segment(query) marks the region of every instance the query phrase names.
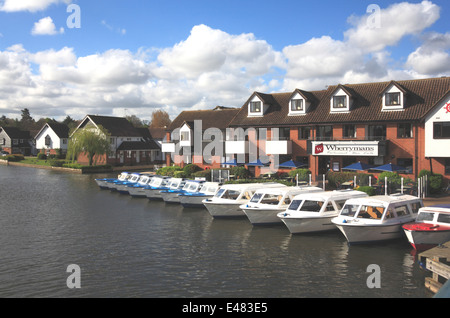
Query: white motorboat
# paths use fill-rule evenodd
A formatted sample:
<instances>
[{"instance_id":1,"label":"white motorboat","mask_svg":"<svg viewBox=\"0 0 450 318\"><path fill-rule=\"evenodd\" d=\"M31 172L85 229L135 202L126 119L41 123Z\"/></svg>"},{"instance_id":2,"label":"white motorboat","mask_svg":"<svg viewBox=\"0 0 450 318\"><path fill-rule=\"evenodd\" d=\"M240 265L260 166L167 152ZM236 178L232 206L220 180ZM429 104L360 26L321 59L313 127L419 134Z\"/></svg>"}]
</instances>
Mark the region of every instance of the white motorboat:
<instances>
[{"instance_id":1,"label":"white motorboat","mask_svg":"<svg viewBox=\"0 0 450 318\"><path fill-rule=\"evenodd\" d=\"M338 217L331 220L345 236L349 244L355 243L374 242L401 238L404 234L402 228L403 224L414 221L417 215L419 210L423 205L422 199L411 195L397 194L392 195L381 195L356 199L351 199L346 202Z\"/></svg>"},{"instance_id":2,"label":"white motorboat","mask_svg":"<svg viewBox=\"0 0 450 318\"><path fill-rule=\"evenodd\" d=\"M213 197L220 187L222 183L216 182L205 182L199 192L187 192L179 194L179 198L180 202L184 207L191 208L203 208L205 207L202 201L209 198Z\"/></svg>"},{"instance_id":3,"label":"white motorboat","mask_svg":"<svg viewBox=\"0 0 450 318\"><path fill-rule=\"evenodd\" d=\"M279 187L283 187L284 185L277 183L267 182L269 183L254 183L232 184L226 184L221 187L213 197L203 200L202 202L208 210L211 215L215 218L238 217L245 217L245 214L239 206L247 203L258 189L272 187L270 188Z\"/></svg>"},{"instance_id":4,"label":"white motorboat","mask_svg":"<svg viewBox=\"0 0 450 318\"><path fill-rule=\"evenodd\" d=\"M180 203L179 196L180 194L189 192L190 193L194 193L198 192L202 188L203 184L206 181L190 180L185 180L184 184L180 183L178 187L160 191L162 199L167 203Z\"/></svg>"},{"instance_id":5,"label":"white motorboat","mask_svg":"<svg viewBox=\"0 0 450 318\"><path fill-rule=\"evenodd\" d=\"M323 189L318 187L282 187L280 188L263 188L256 191L248 203L240 206L240 207L253 225L283 224L281 220L277 215L280 211L285 211L292 201L295 196L304 193L308 193L323 192Z\"/></svg>"},{"instance_id":6,"label":"white motorboat","mask_svg":"<svg viewBox=\"0 0 450 318\"><path fill-rule=\"evenodd\" d=\"M127 185L129 194L133 197L146 197L146 194L144 190L144 187L149 184L154 176L154 174L152 173L143 173L137 183L129 184Z\"/></svg>"},{"instance_id":7,"label":"white motorboat","mask_svg":"<svg viewBox=\"0 0 450 318\"><path fill-rule=\"evenodd\" d=\"M116 189L112 186L115 182L124 181L128 179L131 176L129 172L121 172L118 176L117 178L103 178L95 179L96 182L98 186L102 189L111 189L115 190Z\"/></svg>"},{"instance_id":8,"label":"white motorboat","mask_svg":"<svg viewBox=\"0 0 450 318\"><path fill-rule=\"evenodd\" d=\"M115 190L122 194L128 194L128 185L132 184L136 184L140 179L141 177L141 173L132 173L130 178L124 181L119 181L114 183Z\"/></svg>"},{"instance_id":9,"label":"white motorboat","mask_svg":"<svg viewBox=\"0 0 450 318\"><path fill-rule=\"evenodd\" d=\"M339 215L340 210L348 199L353 198L360 198L369 196L364 192L353 190L335 190L333 191L325 191L316 193L304 194L300 194L294 197L288 208L284 211L277 214L277 216L287 227L292 234L316 232L335 230L336 226L330 220Z\"/></svg>"},{"instance_id":10,"label":"white motorboat","mask_svg":"<svg viewBox=\"0 0 450 318\"><path fill-rule=\"evenodd\" d=\"M167 189L169 185L172 178L167 176L154 176L148 185L144 186L143 189L145 193L147 198L150 200L162 200L161 196L160 191Z\"/></svg>"},{"instance_id":11,"label":"white motorboat","mask_svg":"<svg viewBox=\"0 0 450 318\"><path fill-rule=\"evenodd\" d=\"M420 208L415 222L407 223L402 226L408 240L415 250L423 251L444 243L450 240L450 204L443 204Z\"/></svg>"}]
</instances>

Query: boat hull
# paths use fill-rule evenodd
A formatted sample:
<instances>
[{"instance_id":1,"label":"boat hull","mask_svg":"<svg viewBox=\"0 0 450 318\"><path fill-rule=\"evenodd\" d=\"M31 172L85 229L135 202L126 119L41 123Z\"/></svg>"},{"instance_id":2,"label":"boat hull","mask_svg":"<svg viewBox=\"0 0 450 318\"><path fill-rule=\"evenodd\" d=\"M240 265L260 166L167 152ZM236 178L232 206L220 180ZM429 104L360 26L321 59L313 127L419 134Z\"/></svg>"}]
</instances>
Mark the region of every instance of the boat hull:
<instances>
[{"instance_id":1,"label":"boat hull","mask_svg":"<svg viewBox=\"0 0 450 318\"><path fill-rule=\"evenodd\" d=\"M180 203L179 196L177 196L181 193L178 191L172 191L168 190L170 191L161 191L160 194L162 198L165 203Z\"/></svg>"},{"instance_id":2,"label":"boat hull","mask_svg":"<svg viewBox=\"0 0 450 318\"><path fill-rule=\"evenodd\" d=\"M285 217L280 219L287 227L291 234L296 234L317 232L337 230L337 227L331 221L332 217L303 218Z\"/></svg>"},{"instance_id":3,"label":"boat hull","mask_svg":"<svg viewBox=\"0 0 450 318\"><path fill-rule=\"evenodd\" d=\"M100 188L101 189L109 189L109 187L108 183L106 179L95 179L95 180L97 184Z\"/></svg>"},{"instance_id":4,"label":"boat hull","mask_svg":"<svg viewBox=\"0 0 450 318\"><path fill-rule=\"evenodd\" d=\"M406 224L402 227L405 234L409 242L415 250L423 251L444 243L450 240L450 227L444 227L437 226L433 224L416 224Z\"/></svg>"},{"instance_id":5,"label":"boat hull","mask_svg":"<svg viewBox=\"0 0 450 318\"><path fill-rule=\"evenodd\" d=\"M202 201L204 200L212 197L212 195L209 196L205 195L185 195L183 194L179 196L180 203L183 207L190 208L205 208L205 206Z\"/></svg>"},{"instance_id":6,"label":"boat hull","mask_svg":"<svg viewBox=\"0 0 450 318\"><path fill-rule=\"evenodd\" d=\"M129 194L133 197L140 198L144 198L146 197L146 193L144 188L141 186L137 187L129 187L128 192L129 190Z\"/></svg>"},{"instance_id":7,"label":"boat hull","mask_svg":"<svg viewBox=\"0 0 450 318\"><path fill-rule=\"evenodd\" d=\"M282 222L277 215L280 212L284 211L286 208L279 209L275 209L251 208L247 207L246 208L244 204L241 208L252 224L253 225L263 225L282 224Z\"/></svg>"},{"instance_id":8,"label":"boat hull","mask_svg":"<svg viewBox=\"0 0 450 318\"><path fill-rule=\"evenodd\" d=\"M159 200L159 201L163 200L160 192L161 191L163 190L159 189L145 189L146 197L150 200Z\"/></svg>"},{"instance_id":9,"label":"boat hull","mask_svg":"<svg viewBox=\"0 0 450 318\"><path fill-rule=\"evenodd\" d=\"M402 224L376 225L358 225L349 223L351 224L335 224L339 230L343 233L347 240L349 244L359 244L364 243L377 242L389 240L400 238L404 236L402 229Z\"/></svg>"},{"instance_id":10,"label":"boat hull","mask_svg":"<svg viewBox=\"0 0 450 318\"><path fill-rule=\"evenodd\" d=\"M203 202L205 206L213 218L218 218L241 217L246 217L245 213L244 213L240 207L241 203L243 202L237 203L214 202L212 202L207 200L203 200Z\"/></svg>"}]
</instances>

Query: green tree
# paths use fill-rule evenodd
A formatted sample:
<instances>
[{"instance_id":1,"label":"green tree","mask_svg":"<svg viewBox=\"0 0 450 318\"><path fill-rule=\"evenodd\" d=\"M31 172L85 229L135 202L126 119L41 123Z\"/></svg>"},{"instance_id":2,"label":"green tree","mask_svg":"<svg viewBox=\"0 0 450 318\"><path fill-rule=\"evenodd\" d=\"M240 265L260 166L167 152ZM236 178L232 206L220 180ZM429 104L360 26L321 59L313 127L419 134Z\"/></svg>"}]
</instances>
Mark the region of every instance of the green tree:
<instances>
[{"instance_id":1,"label":"green tree","mask_svg":"<svg viewBox=\"0 0 450 318\"><path fill-rule=\"evenodd\" d=\"M88 157L89 161L89 166L92 166L94 159L95 155L102 155L108 153L110 150L109 136L110 136L109 132L105 129L99 125L99 130L87 129L80 129L75 132L70 139L68 147L67 158L71 158L73 162L77 156L81 153L85 153Z\"/></svg>"}]
</instances>

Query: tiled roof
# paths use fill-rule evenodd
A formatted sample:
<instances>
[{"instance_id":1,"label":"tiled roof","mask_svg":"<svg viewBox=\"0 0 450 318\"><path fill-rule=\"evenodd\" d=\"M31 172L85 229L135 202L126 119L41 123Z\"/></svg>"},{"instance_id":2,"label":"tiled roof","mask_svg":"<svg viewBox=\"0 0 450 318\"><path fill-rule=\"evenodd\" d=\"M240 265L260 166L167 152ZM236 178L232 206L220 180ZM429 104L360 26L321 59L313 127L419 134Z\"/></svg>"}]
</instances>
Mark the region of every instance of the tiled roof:
<instances>
[{"instance_id":1,"label":"tiled roof","mask_svg":"<svg viewBox=\"0 0 450 318\"><path fill-rule=\"evenodd\" d=\"M24 139L26 140L31 139L30 132L28 131L24 131L16 127L1 127L0 132L2 128L8 136L13 139Z\"/></svg>"},{"instance_id":2,"label":"tiled roof","mask_svg":"<svg viewBox=\"0 0 450 318\"><path fill-rule=\"evenodd\" d=\"M240 110L239 108L228 108L219 106L211 110L206 110L184 111L177 116L174 120L169 126L167 130L172 131L177 128L180 128L185 122L193 124L194 120L202 120L202 128L203 130L214 127L214 128L223 129L227 128L230 122L233 118Z\"/></svg>"},{"instance_id":3,"label":"tiled roof","mask_svg":"<svg viewBox=\"0 0 450 318\"><path fill-rule=\"evenodd\" d=\"M271 106L262 117L249 117L247 105L250 99L245 103L229 125L233 127L241 126L248 127L257 127L279 125L294 125L346 123L396 121L416 121L423 120L427 113L446 95L450 93L450 77L437 78L358 84L350 84L340 85L353 97L353 104L350 112L338 113L330 113L330 98L339 85L329 86L326 90L305 92L308 96L308 100L312 101L309 111L304 115L289 116L289 102L293 92L268 94L255 93ZM383 92L393 82L405 91L406 97L404 110L382 111Z\"/></svg>"},{"instance_id":4,"label":"tiled roof","mask_svg":"<svg viewBox=\"0 0 450 318\"><path fill-rule=\"evenodd\" d=\"M122 142L120 146L116 149L125 151L130 150L159 150L160 148L156 143L156 142L152 140L150 141L128 141Z\"/></svg>"},{"instance_id":5,"label":"tiled roof","mask_svg":"<svg viewBox=\"0 0 450 318\"><path fill-rule=\"evenodd\" d=\"M140 133L126 118L120 117L99 116L95 115L87 115L96 125L100 125L109 131L112 136L140 137L142 137Z\"/></svg>"},{"instance_id":6,"label":"tiled roof","mask_svg":"<svg viewBox=\"0 0 450 318\"><path fill-rule=\"evenodd\" d=\"M68 138L69 134L69 128L67 125L60 123L55 123L51 122L53 123L47 123L50 127L56 134L59 138Z\"/></svg>"}]
</instances>

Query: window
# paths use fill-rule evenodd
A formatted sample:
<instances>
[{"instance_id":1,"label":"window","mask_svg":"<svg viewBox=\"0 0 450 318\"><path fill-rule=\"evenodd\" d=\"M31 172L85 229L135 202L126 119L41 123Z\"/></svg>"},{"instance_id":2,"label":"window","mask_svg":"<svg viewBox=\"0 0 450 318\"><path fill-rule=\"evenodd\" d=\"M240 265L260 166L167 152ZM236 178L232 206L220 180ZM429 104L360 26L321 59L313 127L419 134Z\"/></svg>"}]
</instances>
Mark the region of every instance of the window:
<instances>
[{"instance_id":1,"label":"window","mask_svg":"<svg viewBox=\"0 0 450 318\"><path fill-rule=\"evenodd\" d=\"M412 173L413 171L413 159L411 158L398 158L397 160L397 164L402 167L406 168L407 172L406 170L407 173Z\"/></svg>"},{"instance_id":2,"label":"window","mask_svg":"<svg viewBox=\"0 0 450 318\"><path fill-rule=\"evenodd\" d=\"M359 205L349 204L345 204L340 214L340 215L345 216L353 217L356 213L359 207Z\"/></svg>"},{"instance_id":3,"label":"window","mask_svg":"<svg viewBox=\"0 0 450 318\"><path fill-rule=\"evenodd\" d=\"M63 144L67 144L67 139L65 138L63 138L62 141Z\"/></svg>"},{"instance_id":4,"label":"window","mask_svg":"<svg viewBox=\"0 0 450 318\"><path fill-rule=\"evenodd\" d=\"M450 139L450 122L434 122L433 125L433 135L434 139Z\"/></svg>"},{"instance_id":5,"label":"window","mask_svg":"<svg viewBox=\"0 0 450 318\"><path fill-rule=\"evenodd\" d=\"M450 223L450 215L441 213L438 216L437 221L439 222L446 223Z\"/></svg>"},{"instance_id":6,"label":"window","mask_svg":"<svg viewBox=\"0 0 450 318\"><path fill-rule=\"evenodd\" d=\"M13 139L13 145L18 145L19 141L18 143L18 139Z\"/></svg>"},{"instance_id":7,"label":"window","mask_svg":"<svg viewBox=\"0 0 450 318\"><path fill-rule=\"evenodd\" d=\"M399 123L397 127L397 137L400 138L412 138L412 124L410 123Z\"/></svg>"},{"instance_id":8,"label":"window","mask_svg":"<svg viewBox=\"0 0 450 318\"><path fill-rule=\"evenodd\" d=\"M421 202L413 202L415 203L411 203L410 206L412 213L414 214L418 213L419 209L423 206L419 203Z\"/></svg>"},{"instance_id":9,"label":"window","mask_svg":"<svg viewBox=\"0 0 450 318\"><path fill-rule=\"evenodd\" d=\"M333 126L329 125L327 126L319 126L317 129L317 140L332 140L333 138Z\"/></svg>"},{"instance_id":10,"label":"window","mask_svg":"<svg viewBox=\"0 0 450 318\"><path fill-rule=\"evenodd\" d=\"M323 201L317 201L305 200L301 208L301 211L316 212L320 212L321 209L324 203Z\"/></svg>"},{"instance_id":11,"label":"window","mask_svg":"<svg viewBox=\"0 0 450 318\"><path fill-rule=\"evenodd\" d=\"M293 200L289 206L288 210L292 210L296 211L300 206L302 204L303 200Z\"/></svg>"},{"instance_id":12,"label":"window","mask_svg":"<svg viewBox=\"0 0 450 318\"><path fill-rule=\"evenodd\" d=\"M189 141L189 134L190 136L189 132L181 132L180 135L180 140L183 141Z\"/></svg>"},{"instance_id":13,"label":"window","mask_svg":"<svg viewBox=\"0 0 450 318\"><path fill-rule=\"evenodd\" d=\"M7 139L4 138L0 139L0 145L6 145L6 140Z\"/></svg>"},{"instance_id":14,"label":"window","mask_svg":"<svg viewBox=\"0 0 450 318\"><path fill-rule=\"evenodd\" d=\"M422 212L418 214L416 222L417 221L433 221L434 217L434 213L430 212Z\"/></svg>"},{"instance_id":15,"label":"window","mask_svg":"<svg viewBox=\"0 0 450 318\"><path fill-rule=\"evenodd\" d=\"M445 164L444 162L445 168L445 174L450 174L450 158L445 158Z\"/></svg>"},{"instance_id":16,"label":"window","mask_svg":"<svg viewBox=\"0 0 450 318\"><path fill-rule=\"evenodd\" d=\"M355 125L344 125L343 134L343 138L356 138L356 129Z\"/></svg>"},{"instance_id":17,"label":"window","mask_svg":"<svg viewBox=\"0 0 450 318\"><path fill-rule=\"evenodd\" d=\"M291 100L291 111L303 111L303 100L301 99L295 99Z\"/></svg>"},{"instance_id":18,"label":"window","mask_svg":"<svg viewBox=\"0 0 450 318\"><path fill-rule=\"evenodd\" d=\"M260 113L261 111L261 102L250 102L250 112L253 113Z\"/></svg>"},{"instance_id":19,"label":"window","mask_svg":"<svg viewBox=\"0 0 450 318\"><path fill-rule=\"evenodd\" d=\"M406 216L404 215L409 215L409 213L408 209L406 205L402 205L404 206L399 206L395 208L395 210L397 217Z\"/></svg>"},{"instance_id":20,"label":"window","mask_svg":"<svg viewBox=\"0 0 450 318\"><path fill-rule=\"evenodd\" d=\"M347 108L346 97L347 96L334 96L333 99L333 108Z\"/></svg>"},{"instance_id":21,"label":"window","mask_svg":"<svg viewBox=\"0 0 450 318\"><path fill-rule=\"evenodd\" d=\"M298 139L310 139L310 127L299 127L298 130Z\"/></svg>"},{"instance_id":22,"label":"window","mask_svg":"<svg viewBox=\"0 0 450 318\"><path fill-rule=\"evenodd\" d=\"M45 138L45 144L46 146L50 146L51 142L51 138L48 134Z\"/></svg>"},{"instance_id":23,"label":"window","mask_svg":"<svg viewBox=\"0 0 450 318\"><path fill-rule=\"evenodd\" d=\"M279 128L278 131L278 140L290 140L290 128ZM274 140L274 134L272 134L272 140Z\"/></svg>"},{"instance_id":24,"label":"window","mask_svg":"<svg viewBox=\"0 0 450 318\"><path fill-rule=\"evenodd\" d=\"M362 205L360 211L358 214L358 218L373 219L381 219L382 216L384 212L384 207L368 206Z\"/></svg>"},{"instance_id":25,"label":"window","mask_svg":"<svg viewBox=\"0 0 450 318\"><path fill-rule=\"evenodd\" d=\"M368 132L369 136L368 136L370 140L385 140L386 138L386 125L369 125L368 128Z\"/></svg>"},{"instance_id":26,"label":"window","mask_svg":"<svg viewBox=\"0 0 450 318\"><path fill-rule=\"evenodd\" d=\"M395 92L391 93L386 93L385 96L385 106L399 106L400 104L400 93L398 92Z\"/></svg>"}]
</instances>

